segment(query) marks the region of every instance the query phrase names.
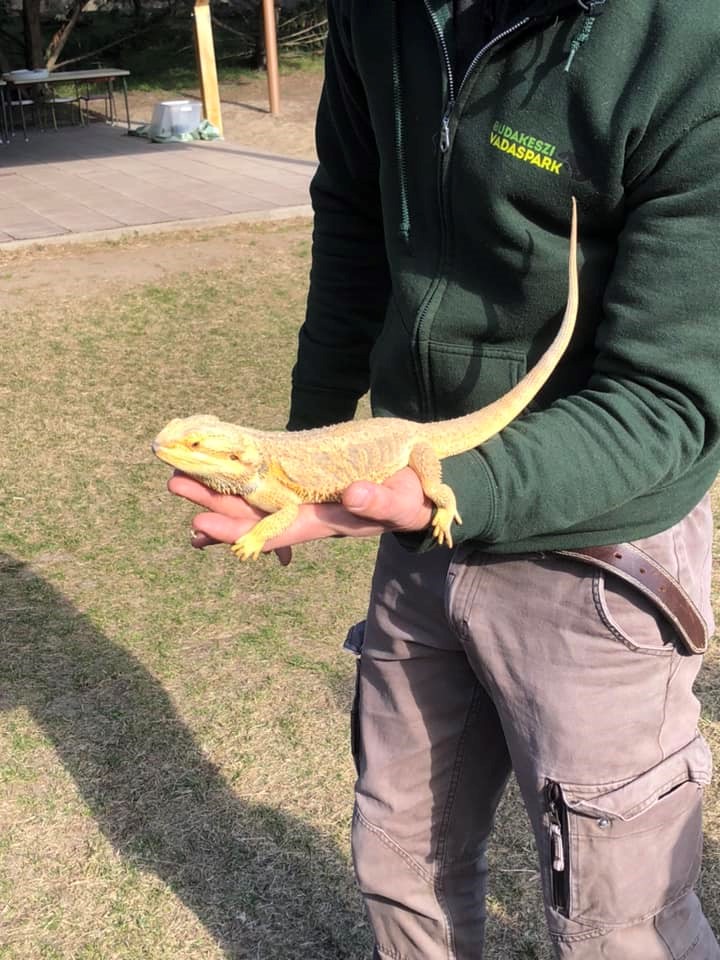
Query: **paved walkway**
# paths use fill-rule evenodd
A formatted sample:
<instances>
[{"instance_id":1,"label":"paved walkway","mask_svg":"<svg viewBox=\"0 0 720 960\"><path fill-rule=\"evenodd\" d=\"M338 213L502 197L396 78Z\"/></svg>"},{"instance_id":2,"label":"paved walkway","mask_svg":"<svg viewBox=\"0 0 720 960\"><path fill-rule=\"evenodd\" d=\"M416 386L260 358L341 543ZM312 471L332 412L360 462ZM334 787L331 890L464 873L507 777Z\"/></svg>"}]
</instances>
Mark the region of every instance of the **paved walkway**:
<instances>
[{"instance_id":1,"label":"paved walkway","mask_svg":"<svg viewBox=\"0 0 720 960\"><path fill-rule=\"evenodd\" d=\"M263 154L226 141L167 144L153 144L126 134L125 128L96 123L83 128L78 126L33 134L27 144L19 135L9 144L0 144L0 245L23 241L103 232L110 235L145 226L178 223L219 223L240 219L302 215L309 213L308 185L316 164L305 160Z\"/></svg>"}]
</instances>

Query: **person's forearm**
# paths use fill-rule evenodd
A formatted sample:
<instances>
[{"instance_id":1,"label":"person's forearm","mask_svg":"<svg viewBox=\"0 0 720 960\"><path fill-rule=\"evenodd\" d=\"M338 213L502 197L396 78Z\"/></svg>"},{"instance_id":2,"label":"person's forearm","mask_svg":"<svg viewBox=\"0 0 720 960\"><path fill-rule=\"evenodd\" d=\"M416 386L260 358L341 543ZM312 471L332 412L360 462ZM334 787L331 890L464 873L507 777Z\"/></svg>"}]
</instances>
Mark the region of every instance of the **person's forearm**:
<instances>
[{"instance_id":1,"label":"person's forearm","mask_svg":"<svg viewBox=\"0 0 720 960\"><path fill-rule=\"evenodd\" d=\"M720 291L717 280L717 224L720 217L720 119L711 117L683 136L652 171L628 193L628 214L603 302L604 320L596 335L594 370L585 389L515 423L480 450L445 462L446 481L455 485L464 524L457 536L507 544L564 533L589 539L624 526L644 529L677 520L707 491L720 465L720 396L717 389L717 371L720 366Z\"/></svg>"}]
</instances>

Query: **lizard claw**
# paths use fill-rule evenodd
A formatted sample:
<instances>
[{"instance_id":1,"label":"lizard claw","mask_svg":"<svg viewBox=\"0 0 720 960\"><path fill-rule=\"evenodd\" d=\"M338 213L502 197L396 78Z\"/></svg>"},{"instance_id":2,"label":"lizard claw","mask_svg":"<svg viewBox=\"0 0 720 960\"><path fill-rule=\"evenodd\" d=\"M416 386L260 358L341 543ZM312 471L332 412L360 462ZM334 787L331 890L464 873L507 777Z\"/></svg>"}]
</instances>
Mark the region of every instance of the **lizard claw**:
<instances>
[{"instance_id":1,"label":"lizard claw","mask_svg":"<svg viewBox=\"0 0 720 960\"><path fill-rule=\"evenodd\" d=\"M451 526L453 521L459 524L463 522L455 509L451 511L444 507L438 507L433 518L432 525L433 534L439 545L445 545L449 548L453 548L453 540L451 532Z\"/></svg>"},{"instance_id":2,"label":"lizard claw","mask_svg":"<svg viewBox=\"0 0 720 960\"><path fill-rule=\"evenodd\" d=\"M254 531L250 531L231 545L231 549L235 556L242 561L246 561L251 559L257 560L262 552L265 540L252 535Z\"/></svg>"}]
</instances>

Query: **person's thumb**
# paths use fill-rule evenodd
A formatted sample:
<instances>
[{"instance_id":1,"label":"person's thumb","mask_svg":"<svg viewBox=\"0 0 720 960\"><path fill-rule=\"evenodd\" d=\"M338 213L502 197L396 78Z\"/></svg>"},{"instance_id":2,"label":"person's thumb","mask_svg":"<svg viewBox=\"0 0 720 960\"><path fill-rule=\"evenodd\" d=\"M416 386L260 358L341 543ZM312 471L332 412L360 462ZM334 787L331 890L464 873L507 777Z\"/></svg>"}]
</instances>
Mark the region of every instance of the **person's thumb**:
<instances>
[{"instance_id":1,"label":"person's thumb","mask_svg":"<svg viewBox=\"0 0 720 960\"><path fill-rule=\"evenodd\" d=\"M372 520L385 521L393 521L397 512L396 493L385 486L360 481L352 484L344 491L342 501L343 505L349 512Z\"/></svg>"}]
</instances>

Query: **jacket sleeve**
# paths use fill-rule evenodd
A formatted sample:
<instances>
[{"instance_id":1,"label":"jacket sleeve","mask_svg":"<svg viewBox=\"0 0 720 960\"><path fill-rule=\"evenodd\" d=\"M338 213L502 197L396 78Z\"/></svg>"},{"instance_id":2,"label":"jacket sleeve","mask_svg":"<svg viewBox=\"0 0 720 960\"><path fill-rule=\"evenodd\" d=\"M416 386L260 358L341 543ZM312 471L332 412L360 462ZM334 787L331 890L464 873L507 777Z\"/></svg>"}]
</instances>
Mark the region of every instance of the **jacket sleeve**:
<instances>
[{"instance_id":1,"label":"jacket sleeve","mask_svg":"<svg viewBox=\"0 0 720 960\"><path fill-rule=\"evenodd\" d=\"M595 367L586 389L516 421L481 448L444 461L444 476L456 492L464 524L456 532L459 540L474 538L490 543L515 542L564 531L570 541L609 542L603 533L613 528L613 513L632 500L639 524L643 522L643 497L668 487L693 470L699 498L711 486L720 464L720 393L717 382L720 359L720 286L717 272L720 255L720 116L710 116L690 122L663 150L645 160L643 170L628 170L625 225L618 239L616 261L604 294L603 320L597 332ZM670 525L682 516L652 517L648 509L648 534Z\"/></svg>"},{"instance_id":2,"label":"jacket sleeve","mask_svg":"<svg viewBox=\"0 0 720 960\"><path fill-rule=\"evenodd\" d=\"M342 0L331 0L328 11L329 27L327 44L325 82L318 109L316 136L319 166L311 185L314 220L311 274L306 316L299 334L297 361L293 373L289 429L302 429L352 419L358 400L369 388L369 354L383 321L390 286L381 215L378 155L363 84L354 62L348 16L344 13Z\"/></svg>"}]
</instances>

